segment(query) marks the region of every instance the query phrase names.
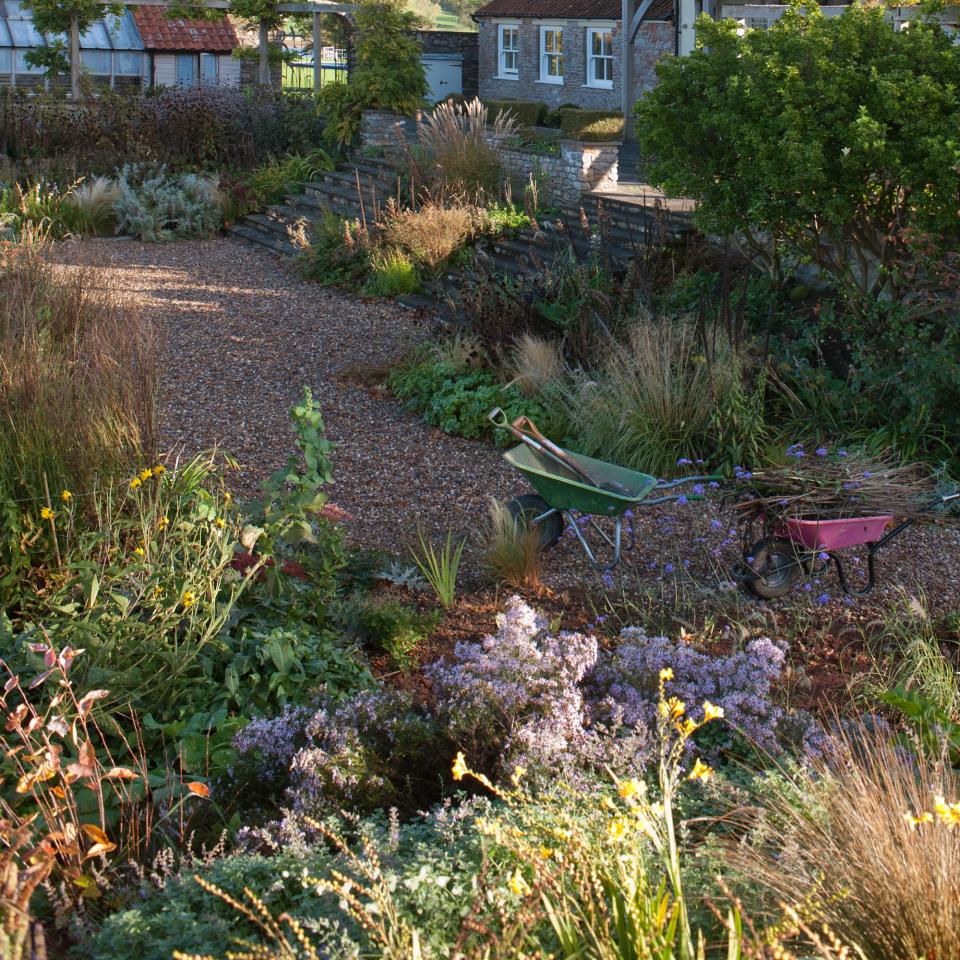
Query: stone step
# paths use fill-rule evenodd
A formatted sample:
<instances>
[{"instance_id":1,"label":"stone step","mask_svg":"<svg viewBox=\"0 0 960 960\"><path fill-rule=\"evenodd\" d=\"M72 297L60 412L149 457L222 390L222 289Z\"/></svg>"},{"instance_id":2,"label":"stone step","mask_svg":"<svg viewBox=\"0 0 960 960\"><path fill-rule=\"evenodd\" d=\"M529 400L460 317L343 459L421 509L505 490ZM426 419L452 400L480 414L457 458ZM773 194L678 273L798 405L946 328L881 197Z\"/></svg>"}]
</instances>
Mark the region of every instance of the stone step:
<instances>
[{"instance_id":1,"label":"stone step","mask_svg":"<svg viewBox=\"0 0 960 960\"><path fill-rule=\"evenodd\" d=\"M300 252L292 243L270 231L260 229L244 221L233 225L227 229L231 234L251 243L265 247L273 252L289 257L294 257Z\"/></svg>"}]
</instances>

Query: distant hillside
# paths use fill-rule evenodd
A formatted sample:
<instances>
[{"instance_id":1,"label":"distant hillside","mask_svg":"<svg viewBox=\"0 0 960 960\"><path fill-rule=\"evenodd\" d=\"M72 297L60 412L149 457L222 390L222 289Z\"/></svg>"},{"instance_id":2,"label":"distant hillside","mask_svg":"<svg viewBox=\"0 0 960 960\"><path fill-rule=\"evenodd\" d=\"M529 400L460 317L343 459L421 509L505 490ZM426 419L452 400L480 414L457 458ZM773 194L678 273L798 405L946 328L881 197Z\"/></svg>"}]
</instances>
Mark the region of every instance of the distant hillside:
<instances>
[{"instance_id":1,"label":"distant hillside","mask_svg":"<svg viewBox=\"0 0 960 960\"><path fill-rule=\"evenodd\" d=\"M486 0L407 0L407 8L416 13L433 29L458 31L476 31L476 23L469 18L471 14L486 2Z\"/></svg>"}]
</instances>

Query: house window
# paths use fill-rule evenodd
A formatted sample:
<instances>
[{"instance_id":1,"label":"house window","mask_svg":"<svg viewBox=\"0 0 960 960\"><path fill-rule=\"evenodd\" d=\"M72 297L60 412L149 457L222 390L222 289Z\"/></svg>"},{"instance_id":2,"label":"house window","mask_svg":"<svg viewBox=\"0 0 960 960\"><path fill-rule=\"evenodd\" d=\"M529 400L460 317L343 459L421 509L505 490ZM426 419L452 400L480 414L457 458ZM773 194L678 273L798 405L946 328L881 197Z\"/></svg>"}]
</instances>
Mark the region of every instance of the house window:
<instances>
[{"instance_id":1,"label":"house window","mask_svg":"<svg viewBox=\"0 0 960 960\"><path fill-rule=\"evenodd\" d=\"M563 50L563 31L561 27L544 26L540 27L540 82L563 83L563 67L564 63Z\"/></svg>"},{"instance_id":2,"label":"house window","mask_svg":"<svg viewBox=\"0 0 960 960\"><path fill-rule=\"evenodd\" d=\"M498 50L499 76L504 77L518 77L519 44L519 24L499 24L498 29Z\"/></svg>"},{"instance_id":3,"label":"house window","mask_svg":"<svg viewBox=\"0 0 960 960\"><path fill-rule=\"evenodd\" d=\"M210 53L200 53L200 75L201 83L207 85L216 85L218 82L218 55Z\"/></svg>"},{"instance_id":4,"label":"house window","mask_svg":"<svg viewBox=\"0 0 960 960\"><path fill-rule=\"evenodd\" d=\"M587 85L605 88L613 88L613 37L611 29L603 28L587 29Z\"/></svg>"}]
</instances>

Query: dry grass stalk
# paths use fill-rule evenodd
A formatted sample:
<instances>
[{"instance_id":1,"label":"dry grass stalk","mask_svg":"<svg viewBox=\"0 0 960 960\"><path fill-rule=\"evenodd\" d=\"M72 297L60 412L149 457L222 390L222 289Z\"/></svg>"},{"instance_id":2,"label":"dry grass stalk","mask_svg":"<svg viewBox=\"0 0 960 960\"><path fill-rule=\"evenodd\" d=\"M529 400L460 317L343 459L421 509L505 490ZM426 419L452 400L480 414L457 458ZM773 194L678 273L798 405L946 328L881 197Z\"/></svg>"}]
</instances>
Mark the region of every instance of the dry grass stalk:
<instances>
[{"instance_id":1,"label":"dry grass stalk","mask_svg":"<svg viewBox=\"0 0 960 960\"><path fill-rule=\"evenodd\" d=\"M92 267L58 268L48 261L45 241L27 238L21 245L3 250L0 266L0 490L13 488L38 497L44 473L54 489L70 484L84 490L96 474L110 472L142 454L152 453L154 401L159 360L159 339L156 327L120 299L103 273Z\"/></svg>"},{"instance_id":2,"label":"dry grass stalk","mask_svg":"<svg viewBox=\"0 0 960 960\"><path fill-rule=\"evenodd\" d=\"M960 777L951 769L921 758L909 758L885 737L862 729L842 737L833 757L801 775L798 792L784 791L766 805L773 831L765 848L733 853L735 863L784 903L802 905L803 919L813 927L824 923L843 941L859 948L871 960L901 960L918 957L960 957L960 899L957 895L957 878L960 874L960 834L955 821L960 820Z\"/></svg>"},{"instance_id":3,"label":"dry grass stalk","mask_svg":"<svg viewBox=\"0 0 960 960\"><path fill-rule=\"evenodd\" d=\"M475 233L479 215L475 207L467 205L447 207L428 201L417 209L392 210L380 225L380 237L386 245L398 248L418 263L434 271L441 266Z\"/></svg>"},{"instance_id":4,"label":"dry grass stalk","mask_svg":"<svg viewBox=\"0 0 960 960\"><path fill-rule=\"evenodd\" d=\"M543 391L545 387L560 380L565 370L560 346L557 341L523 334L514 346L511 357L511 371L513 375L509 385L516 385L526 396L532 396Z\"/></svg>"},{"instance_id":5,"label":"dry grass stalk","mask_svg":"<svg viewBox=\"0 0 960 960\"><path fill-rule=\"evenodd\" d=\"M504 504L492 497L489 504L490 525L485 544L485 564L491 576L498 581L520 588L536 591L541 589L540 573L543 553L539 532L537 528L513 516Z\"/></svg>"},{"instance_id":6,"label":"dry grass stalk","mask_svg":"<svg viewBox=\"0 0 960 960\"><path fill-rule=\"evenodd\" d=\"M764 512L793 517L841 517L889 514L894 516L919 518L926 516L932 519L939 515L927 513L927 506L938 494L938 480L930 467L917 464L903 464L886 454L875 457L843 451L829 456L825 447L808 452L799 443L787 450L794 463L753 472L750 478L748 498L737 505L737 509L746 512Z\"/></svg>"}]
</instances>

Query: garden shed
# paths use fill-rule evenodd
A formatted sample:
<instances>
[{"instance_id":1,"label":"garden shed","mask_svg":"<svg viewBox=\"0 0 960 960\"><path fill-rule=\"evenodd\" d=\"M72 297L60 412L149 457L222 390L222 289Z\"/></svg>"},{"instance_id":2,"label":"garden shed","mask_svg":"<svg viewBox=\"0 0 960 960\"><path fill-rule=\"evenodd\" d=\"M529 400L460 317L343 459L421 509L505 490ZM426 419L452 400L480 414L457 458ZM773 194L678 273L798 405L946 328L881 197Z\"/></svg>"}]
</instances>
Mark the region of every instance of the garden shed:
<instances>
[{"instance_id":1,"label":"garden shed","mask_svg":"<svg viewBox=\"0 0 960 960\"><path fill-rule=\"evenodd\" d=\"M86 73L95 83L113 88L142 85L145 67L144 46L131 12L127 9L120 17L108 16L93 23L80 39L81 61ZM30 51L43 49L58 38L67 43L67 38L46 37L35 28L30 12L22 7L17 0L0 0L0 86L23 88L48 87L52 81L46 78L44 68L27 63L27 55ZM67 84L68 78L63 76L62 83Z\"/></svg>"},{"instance_id":2,"label":"garden shed","mask_svg":"<svg viewBox=\"0 0 960 960\"><path fill-rule=\"evenodd\" d=\"M153 5L138 5L133 7L133 16L143 41L147 64L146 75L148 86L238 85L240 81L240 61L232 56L234 49L240 45L231 19L227 16L217 19L169 18L164 7Z\"/></svg>"}]
</instances>

